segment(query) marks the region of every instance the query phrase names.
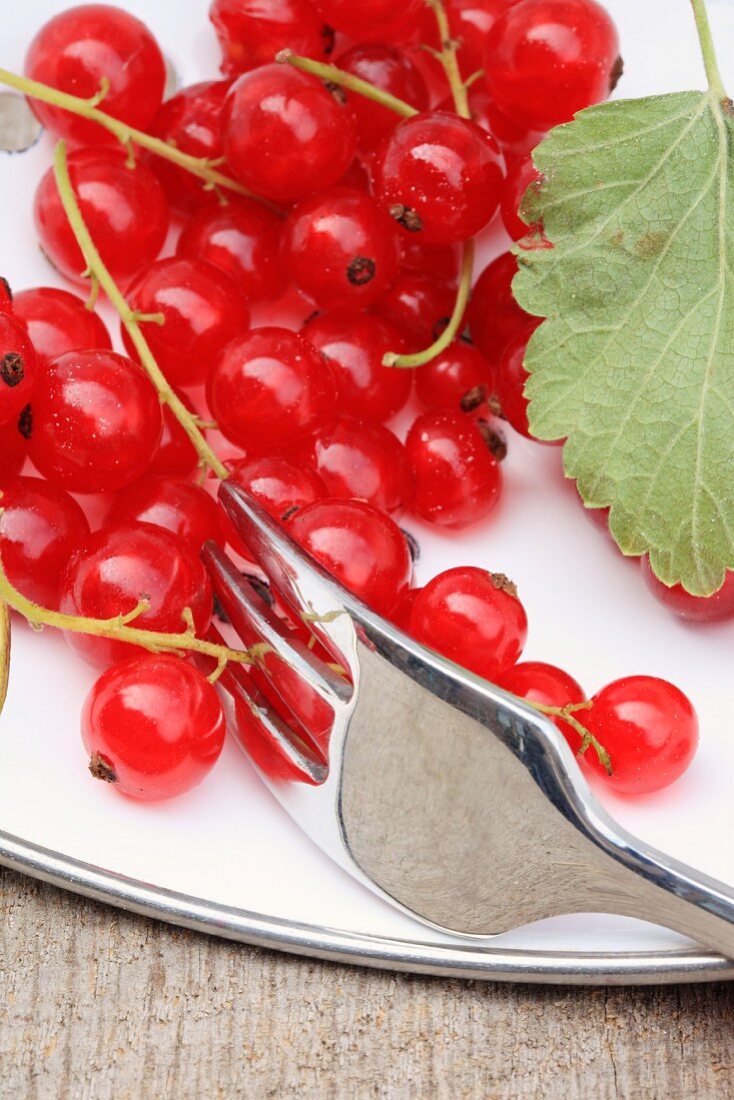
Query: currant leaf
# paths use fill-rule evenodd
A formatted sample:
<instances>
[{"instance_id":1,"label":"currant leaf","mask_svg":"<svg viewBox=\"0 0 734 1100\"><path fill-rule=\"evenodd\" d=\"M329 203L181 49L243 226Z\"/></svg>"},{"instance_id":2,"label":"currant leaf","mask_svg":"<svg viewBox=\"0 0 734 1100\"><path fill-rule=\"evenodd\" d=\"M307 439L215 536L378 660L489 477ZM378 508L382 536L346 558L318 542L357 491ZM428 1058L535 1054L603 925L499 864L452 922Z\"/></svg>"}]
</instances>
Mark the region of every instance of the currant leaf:
<instances>
[{"instance_id":1,"label":"currant leaf","mask_svg":"<svg viewBox=\"0 0 734 1100\"><path fill-rule=\"evenodd\" d=\"M527 192L521 214L530 225L541 219L552 248L518 249L519 271L512 288L522 308L546 319L530 340L526 360L531 431L542 440L566 439L564 458L567 477L574 478L587 507L611 507L610 528L625 555L649 554L654 573L666 584L680 583L694 595L707 595L721 587L727 569L734 565L734 104L709 90L603 104L581 112L572 123L554 129L533 156L546 181Z\"/></svg>"}]
</instances>

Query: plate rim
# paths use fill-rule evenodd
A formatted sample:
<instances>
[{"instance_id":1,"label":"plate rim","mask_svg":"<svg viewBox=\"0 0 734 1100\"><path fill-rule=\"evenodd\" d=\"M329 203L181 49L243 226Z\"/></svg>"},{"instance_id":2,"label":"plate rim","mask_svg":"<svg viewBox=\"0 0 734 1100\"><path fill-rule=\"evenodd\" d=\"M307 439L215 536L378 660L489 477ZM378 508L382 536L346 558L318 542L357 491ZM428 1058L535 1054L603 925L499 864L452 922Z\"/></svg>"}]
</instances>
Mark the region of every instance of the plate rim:
<instances>
[{"instance_id":1,"label":"plate rim","mask_svg":"<svg viewBox=\"0 0 734 1100\"><path fill-rule=\"evenodd\" d=\"M559 985L648 985L719 981L734 978L734 961L696 947L665 951L610 952L526 950L461 943L431 944L420 940L386 937L294 921L223 904L168 889L85 862L0 830L0 865L72 892L146 917L253 946L345 964L438 977Z\"/></svg>"}]
</instances>

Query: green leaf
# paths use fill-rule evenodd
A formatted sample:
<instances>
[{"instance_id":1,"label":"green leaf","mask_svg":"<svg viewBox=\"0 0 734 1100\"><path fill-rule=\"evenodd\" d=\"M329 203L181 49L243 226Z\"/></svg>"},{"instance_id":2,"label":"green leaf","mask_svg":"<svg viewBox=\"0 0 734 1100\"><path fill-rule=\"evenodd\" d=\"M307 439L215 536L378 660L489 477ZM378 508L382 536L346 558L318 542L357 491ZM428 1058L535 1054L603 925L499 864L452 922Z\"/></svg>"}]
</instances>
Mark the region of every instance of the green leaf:
<instances>
[{"instance_id":1,"label":"green leaf","mask_svg":"<svg viewBox=\"0 0 734 1100\"><path fill-rule=\"evenodd\" d=\"M667 584L681 582L693 594L708 595L722 585L726 569L734 565L734 106L711 92L693 92L604 104L581 112L572 123L555 129L533 154L546 182L528 192L521 211L529 223L542 218L552 249L518 250L519 272L513 285L517 299L528 312L547 318L531 338L526 359L531 430L541 439L565 439L564 466L589 507L611 507L610 529L625 554L649 554L653 570Z\"/></svg>"}]
</instances>

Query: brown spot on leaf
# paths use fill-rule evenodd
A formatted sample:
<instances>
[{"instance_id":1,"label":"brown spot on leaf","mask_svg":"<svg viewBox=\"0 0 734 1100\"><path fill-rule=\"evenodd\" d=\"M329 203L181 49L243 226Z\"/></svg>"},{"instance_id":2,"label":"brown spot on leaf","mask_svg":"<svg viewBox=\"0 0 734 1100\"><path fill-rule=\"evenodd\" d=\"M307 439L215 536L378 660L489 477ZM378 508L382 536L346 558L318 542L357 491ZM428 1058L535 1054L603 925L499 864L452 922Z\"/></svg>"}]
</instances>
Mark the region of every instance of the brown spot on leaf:
<instances>
[{"instance_id":1,"label":"brown spot on leaf","mask_svg":"<svg viewBox=\"0 0 734 1100\"><path fill-rule=\"evenodd\" d=\"M651 231L642 235L635 244L635 251L638 256L643 259L651 259L657 257L664 248L667 238L667 233L660 231Z\"/></svg>"}]
</instances>

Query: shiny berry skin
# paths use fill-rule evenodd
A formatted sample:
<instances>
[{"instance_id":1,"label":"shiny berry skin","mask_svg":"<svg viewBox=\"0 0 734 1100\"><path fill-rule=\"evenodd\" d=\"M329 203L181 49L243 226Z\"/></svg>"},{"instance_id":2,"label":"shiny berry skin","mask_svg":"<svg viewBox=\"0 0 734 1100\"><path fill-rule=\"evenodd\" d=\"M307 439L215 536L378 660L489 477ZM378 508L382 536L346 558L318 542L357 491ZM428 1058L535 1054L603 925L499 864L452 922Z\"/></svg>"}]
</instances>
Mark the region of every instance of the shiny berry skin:
<instances>
[{"instance_id":1,"label":"shiny berry skin","mask_svg":"<svg viewBox=\"0 0 734 1100\"><path fill-rule=\"evenodd\" d=\"M527 637L527 617L513 585L502 574L493 574L477 567L458 567L443 572L428 583L416 598L410 616L410 632L417 640L485 679L495 680L518 661Z\"/></svg>"},{"instance_id":2,"label":"shiny berry skin","mask_svg":"<svg viewBox=\"0 0 734 1100\"><path fill-rule=\"evenodd\" d=\"M296 513L288 524L289 534L345 587L380 614L389 614L410 582L412 564L406 538L391 518L362 501L326 499L307 506Z\"/></svg>"},{"instance_id":3,"label":"shiny berry skin","mask_svg":"<svg viewBox=\"0 0 734 1100\"><path fill-rule=\"evenodd\" d=\"M467 312L467 318L472 338L477 348L491 364L497 364L506 344L534 320L515 301L512 291L512 282L517 272L517 258L507 251L495 259L484 269L473 289Z\"/></svg>"},{"instance_id":4,"label":"shiny berry skin","mask_svg":"<svg viewBox=\"0 0 734 1100\"><path fill-rule=\"evenodd\" d=\"M492 394L494 385L494 373L486 360L473 346L462 340L456 340L430 361L416 370L416 396L427 409L455 412L470 412L486 404L487 397Z\"/></svg>"},{"instance_id":5,"label":"shiny berry skin","mask_svg":"<svg viewBox=\"0 0 734 1100\"><path fill-rule=\"evenodd\" d=\"M506 346L498 364L495 382L495 394L499 402L502 415L516 431L528 438L534 438L530 431L528 417L528 407L529 403L524 391L529 375L524 366L528 342L536 325L531 322L524 330L519 332Z\"/></svg>"},{"instance_id":6,"label":"shiny berry skin","mask_svg":"<svg viewBox=\"0 0 734 1100\"><path fill-rule=\"evenodd\" d=\"M576 680L563 670L555 666L541 662L522 662L513 666L498 678L498 685L507 691L523 699L548 706L562 708L572 704L578 704L586 701L586 695ZM581 743L580 733L560 718L552 718L573 751L577 752ZM577 718L583 725L587 711L583 710L578 713ZM594 749L588 750L593 755Z\"/></svg>"},{"instance_id":7,"label":"shiny berry skin","mask_svg":"<svg viewBox=\"0 0 734 1100\"><path fill-rule=\"evenodd\" d=\"M404 508L409 502L412 494L412 473L404 446L389 429L380 424L343 416L330 428L316 436L306 452L331 497L362 500L386 513Z\"/></svg>"},{"instance_id":8,"label":"shiny berry skin","mask_svg":"<svg viewBox=\"0 0 734 1100\"><path fill-rule=\"evenodd\" d=\"M307 0L213 0L209 10L209 17L215 28L222 51L222 71L230 75L239 74L272 62L278 52L288 47L293 53L319 60L327 56L333 48L334 33Z\"/></svg>"},{"instance_id":9,"label":"shiny berry skin","mask_svg":"<svg viewBox=\"0 0 734 1100\"><path fill-rule=\"evenodd\" d=\"M2 513L0 517L0 552L3 567L11 583L25 596L41 606L53 609L57 607L59 582L73 552L89 535L89 525L81 507L67 492L39 478L17 477L4 482L2 492Z\"/></svg>"},{"instance_id":10,"label":"shiny berry skin","mask_svg":"<svg viewBox=\"0 0 734 1100\"><path fill-rule=\"evenodd\" d=\"M31 398L37 385L39 371L37 355L27 330L19 319L8 313L0 313L0 425L17 422L18 417Z\"/></svg>"},{"instance_id":11,"label":"shiny berry skin","mask_svg":"<svg viewBox=\"0 0 734 1100\"><path fill-rule=\"evenodd\" d=\"M404 51L385 45L375 43L355 45L337 58L336 63L339 68L366 81L381 90L390 93L420 111L429 108L430 98L426 83L419 70ZM358 146L361 152L368 152L376 148L379 144L396 126L399 116L393 111L364 96L348 92L348 103L356 120Z\"/></svg>"},{"instance_id":12,"label":"shiny berry skin","mask_svg":"<svg viewBox=\"0 0 734 1100\"><path fill-rule=\"evenodd\" d=\"M15 296L14 309L15 315L26 327L39 360L42 364L68 351L93 348L112 349L111 340L106 326L97 313L86 308L84 300L66 290L50 287L38 287L21 291Z\"/></svg>"},{"instance_id":13,"label":"shiny berry skin","mask_svg":"<svg viewBox=\"0 0 734 1100\"><path fill-rule=\"evenodd\" d=\"M401 271L388 290L376 304L375 311L393 325L401 334L407 343L409 350L420 350L430 345L445 328L452 314L456 296L456 287L450 282L433 276L412 271Z\"/></svg>"},{"instance_id":14,"label":"shiny berry skin","mask_svg":"<svg viewBox=\"0 0 734 1100\"><path fill-rule=\"evenodd\" d=\"M400 267L405 271L415 272L432 275L447 281L457 280L459 273L459 251L457 246L424 244L420 239L406 235L402 235L401 242L401 256Z\"/></svg>"},{"instance_id":15,"label":"shiny berry skin","mask_svg":"<svg viewBox=\"0 0 734 1100\"><path fill-rule=\"evenodd\" d=\"M68 158L69 173L84 220L103 261L114 279L125 286L138 269L153 260L162 248L168 228L169 212L163 188L151 171L141 162L133 169L126 166L126 154L121 149L85 148L71 153ZM39 183L34 200L34 217L42 248L55 267L74 283L87 285L82 275L86 265L65 214L56 185L53 169L49 169Z\"/></svg>"},{"instance_id":16,"label":"shiny berry skin","mask_svg":"<svg viewBox=\"0 0 734 1100\"><path fill-rule=\"evenodd\" d=\"M458 60L462 75L467 78L483 67L487 35L493 25L517 0L446 0L446 12L452 38L458 40Z\"/></svg>"},{"instance_id":17,"label":"shiny berry skin","mask_svg":"<svg viewBox=\"0 0 734 1100\"><path fill-rule=\"evenodd\" d=\"M145 654L110 668L100 676L85 700L81 718L83 744L90 758L89 768L94 777L106 781L120 793L136 800L155 801L180 795L200 784L219 758L224 742L226 726L222 705L216 690L196 667L177 656L166 654Z\"/></svg>"},{"instance_id":18,"label":"shiny berry skin","mask_svg":"<svg viewBox=\"0 0 734 1100\"><path fill-rule=\"evenodd\" d=\"M209 262L227 274L236 284L248 302L275 300L285 291L287 284L280 257L281 219L257 201L231 197L226 204L199 211L185 223L177 244L178 257Z\"/></svg>"},{"instance_id":19,"label":"shiny berry skin","mask_svg":"<svg viewBox=\"0 0 734 1100\"><path fill-rule=\"evenodd\" d=\"M433 111L402 120L376 153L373 168L373 184L376 197L386 204L406 231L419 233L422 240L435 244L450 244L471 238L488 223L497 210L503 181L502 157L493 138L474 123L447 112Z\"/></svg>"},{"instance_id":20,"label":"shiny berry skin","mask_svg":"<svg viewBox=\"0 0 734 1100\"><path fill-rule=\"evenodd\" d=\"M313 433L333 422L336 415L336 396L334 379L327 361L300 335L279 327L267 327L253 330L227 344L207 380L207 403L222 433L251 457L295 450Z\"/></svg>"},{"instance_id":21,"label":"shiny berry skin","mask_svg":"<svg viewBox=\"0 0 734 1100\"><path fill-rule=\"evenodd\" d=\"M166 475L184 476L192 473L198 465L198 456L189 438L170 407L166 404L162 409L162 430L158 446L146 471L146 476ZM190 412L196 412L189 398L183 392L177 392L178 397Z\"/></svg>"},{"instance_id":22,"label":"shiny berry skin","mask_svg":"<svg viewBox=\"0 0 734 1100\"><path fill-rule=\"evenodd\" d=\"M224 150L231 172L255 194L280 202L297 201L316 191L336 183L344 174L352 161L356 146L356 127L351 113L315 78L285 65L271 64L241 76L232 87L225 102L224 123Z\"/></svg>"},{"instance_id":23,"label":"shiny berry skin","mask_svg":"<svg viewBox=\"0 0 734 1100\"><path fill-rule=\"evenodd\" d=\"M291 212L284 226L282 241L282 256L285 267L296 286L320 308L329 310L354 310L367 308L377 302L397 276L400 252L396 224L370 195L347 188L332 188L304 200Z\"/></svg>"},{"instance_id":24,"label":"shiny berry skin","mask_svg":"<svg viewBox=\"0 0 734 1100\"><path fill-rule=\"evenodd\" d=\"M305 323L300 333L328 359L337 388L339 411L347 415L380 422L388 419L402 408L409 398L413 382L413 371L383 366L382 359L386 352L403 350L404 342L398 330L381 318L365 314L344 314L320 314Z\"/></svg>"},{"instance_id":25,"label":"shiny berry skin","mask_svg":"<svg viewBox=\"0 0 734 1100\"><path fill-rule=\"evenodd\" d=\"M73 492L114 492L135 480L149 465L160 440L162 423L159 399L152 385L142 370L125 356L106 350L70 351L49 362L36 390L32 407L33 422L28 451L39 472L54 484Z\"/></svg>"},{"instance_id":26,"label":"shiny berry skin","mask_svg":"<svg viewBox=\"0 0 734 1100\"><path fill-rule=\"evenodd\" d=\"M415 480L414 495L410 510L426 521L440 526L459 529L476 522L490 513L500 498L502 480L500 465L472 420L461 413L427 412L416 419L407 436L406 447Z\"/></svg>"},{"instance_id":27,"label":"shiny berry skin","mask_svg":"<svg viewBox=\"0 0 734 1100\"><path fill-rule=\"evenodd\" d=\"M542 179L541 173L536 169L531 156L527 156L517 160L510 165L503 187L500 208L503 223L508 234L515 242L538 230L538 225L529 225L520 217L519 210L522 201L529 187Z\"/></svg>"},{"instance_id":28,"label":"shiny berry skin","mask_svg":"<svg viewBox=\"0 0 734 1100\"><path fill-rule=\"evenodd\" d=\"M133 621L137 628L178 634L186 628L182 615L187 606L192 612L197 635L201 635L208 628L212 607L211 588L204 568L197 555L177 536L162 528L142 523L106 525L85 540L73 555L61 579L59 590L59 608L63 613L92 618L104 619L131 612L144 598L151 606ZM129 657L139 649L129 643L68 631L65 636L71 648L91 664L101 668Z\"/></svg>"},{"instance_id":29,"label":"shiny berry skin","mask_svg":"<svg viewBox=\"0 0 734 1100\"><path fill-rule=\"evenodd\" d=\"M281 456L275 455L253 459L247 459L234 463L230 468L230 481L246 490L271 516L281 522L285 522L300 509L328 495L324 482L315 471L300 460L290 460ZM244 557L249 558L250 552L236 533L230 521L222 513L223 529L227 540L234 549Z\"/></svg>"},{"instance_id":30,"label":"shiny berry skin","mask_svg":"<svg viewBox=\"0 0 734 1100\"><path fill-rule=\"evenodd\" d=\"M176 386L190 386L204 383L214 361L228 342L246 330L249 324L249 311L240 290L225 273L202 260L166 258L141 269L129 287L126 296L130 308L145 314L161 313L166 321L161 325L153 322L143 323L144 335L157 362L169 382ZM122 337L128 354L137 359L137 354L125 327L121 326Z\"/></svg>"},{"instance_id":31,"label":"shiny berry skin","mask_svg":"<svg viewBox=\"0 0 734 1100\"><path fill-rule=\"evenodd\" d=\"M523 0L510 8L492 27L487 38L484 67L489 94L500 110L514 121L530 129L543 131L571 120L577 111L607 98L618 77L619 42L615 26L605 9L593 0Z\"/></svg>"},{"instance_id":32,"label":"shiny berry skin","mask_svg":"<svg viewBox=\"0 0 734 1100\"><path fill-rule=\"evenodd\" d=\"M392 609L390 617L392 622L402 630L409 634L410 631L410 619L413 607L419 594L423 589L417 587L405 589L397 604Z\"/></svg>"},{"instance_id":33,"label":"shiny berry skin","mask_svg":"<svg viewBox=\"0 0 734 1100\"><path fill-rule=\"evenodd\" d=\"M153 477L146 475L117 494L113 499L106 520L107 525L117 525L133 523L144 523L163 528L176 534L194 553L198 554L206 540L219 540L221 528L220 511L214 499L200 486L184 479L164 475Z\"/></svg>"},{"instance_id":34,"label":"shiny berry skin","mask_svg":"<svg viewBox=\"0 0 734 1100\"><path fill-rule=\"evenodd\" d=\"M545 136L543 131L530 130L504 115L490 98L485 88L476 83L469 89L469 101L473 119L490 131L498 142L507 162L524 157L535 149Z\"/></svg>"},{"instance_id":35,"label":"shiny berry skin","mask_svg":"<svg viewBox=\"0 0 734 1100\"><path fill-rule=\"evenodd\" d=\"M698 722L695 710L686 695L672 684L656 677L638 675L623 678L609 684L593 696L591 708L579 719L606 749L611 759L613 774L608 776L592 749L583 758L589 769L602 776L612 790L625 794L643 794L659 790L670 785L684 773L693 759L698 743Z\"/></svg>"},{"instance_id":36,"label":"shiny berry skin","mask_svg":"<svg viewBox=\"0 0 734 1100\"><path fill-rule=\"evenodd\" d=\"M689 622L702 623L720 622L734 618L734 571L728 572L722 586L710 596L706 597L695 596L686 591L680 583L669 587L657 578L650 567L649 559L646 554L640 560L644 580L652 593L662 604L680 618Z\"/></svg>"},{"instance_id":37,"label":"shiny berry skin","mask_svg":"<svg viewBox=\"0 0 734 1100\"><path fill-rule=\"evenodd\" d=\"M315 6L330 25L356 42L399 42L408 40L417 28L422 10L423 0L407 0L398 7L390 0L359 0L359 4L351 0L316 0Z\"/></svg>"},{"instance_id":38,"label":"shiny berry skin","mask_svg":"<svg viewBox=\"0 0 734 1100\"><path fill-rule=\"evenodd\" d=\"M0 313L13 313L13 294L11 290L10 285L4 277L0 276Z\"/></svg>"},{"instance_id":39,"label":"shiny berry skin","mask_svg":"<svg viewBox=\"0 0 734 1100\"><path fill-rule=\"evenodd\" d=\"M153 119L150 128L152 134L181 151L194 157L215 160L222 156L222 120L224 101L230 86L229 81L207 81L184 87L164 102ZM171 208L180 214L188 214L203 206L218 208L221 201L214 190L205 190L202 180L168 160L150 155L148 162L163 186Z\"/></svg>"},{"instance_id":40,"label":"shiny berry skin","mask_svg":"<svg viewBox=\"0 0 734 1100\"><path fill-rule=\"evenodd\" d=\"M27 443L16 422L12 422L8 424L0 426L0 489L9 480L20 473L24 465L27 453Z\"/></svg>"},{"instance_id":41,"label":"shiny berry skin","mask_svg":"<svg viewBox=\"0 0 734 1100\"><path fill-rule=\"evenodd\" d=\"M99 93L105 79L110 84L100 107L103 111L135 128L147 130L162 100L166 77L164 59L154 37L141 21L117 7L99 4L74 6L49 20L34 37L26 54L24 70L27 77L81 98L90 98ZM29 99L29 103L42 124L59 138L78 144L110 144L117 140L110 132L93 122L37 100Z\"/></svg>"}]
</instances>

